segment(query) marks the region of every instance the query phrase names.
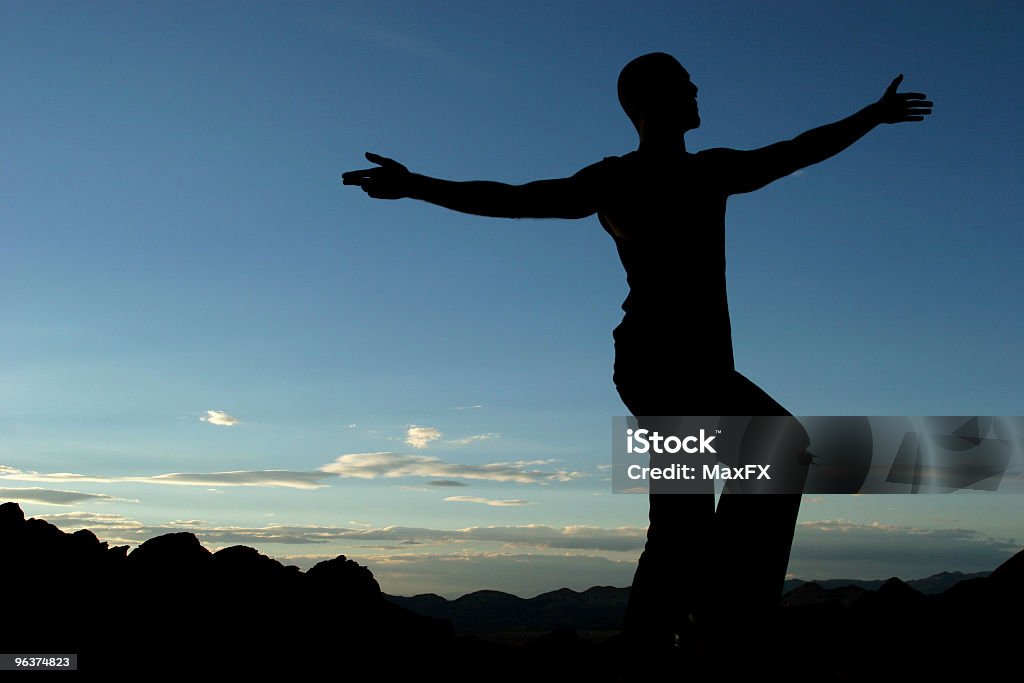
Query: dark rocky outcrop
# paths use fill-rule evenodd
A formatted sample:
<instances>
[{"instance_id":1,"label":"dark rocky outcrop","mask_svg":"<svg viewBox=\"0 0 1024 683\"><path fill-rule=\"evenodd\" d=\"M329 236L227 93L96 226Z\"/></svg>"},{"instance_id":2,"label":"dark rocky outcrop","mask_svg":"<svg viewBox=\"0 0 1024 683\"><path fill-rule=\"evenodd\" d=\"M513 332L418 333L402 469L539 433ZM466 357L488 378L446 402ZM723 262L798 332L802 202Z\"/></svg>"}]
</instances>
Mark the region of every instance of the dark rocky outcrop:
<instances>
[{"instance_id":1,"label":"dark rocky outcrop","mask_svg":"<svg viewBox=\"0 0 1024 683\"><path fill-rule=\"evenodd\" d=\"M128 554L126 546L109 547L88 530L69 534L40 519L27 519L15 503L0 504L0 585L4 589L0 638L5 652L77 652L82 669L136 670L145 672L185 670L319 671L322 665L348 657L367 657L399 645L407 653L431 651L451 645L451 624L407 611L385 600L370 570L342 556L322 562L304 573L241 545L210 553L192 533L172 533L149 539Z\"/></svg>"}]
</instances>

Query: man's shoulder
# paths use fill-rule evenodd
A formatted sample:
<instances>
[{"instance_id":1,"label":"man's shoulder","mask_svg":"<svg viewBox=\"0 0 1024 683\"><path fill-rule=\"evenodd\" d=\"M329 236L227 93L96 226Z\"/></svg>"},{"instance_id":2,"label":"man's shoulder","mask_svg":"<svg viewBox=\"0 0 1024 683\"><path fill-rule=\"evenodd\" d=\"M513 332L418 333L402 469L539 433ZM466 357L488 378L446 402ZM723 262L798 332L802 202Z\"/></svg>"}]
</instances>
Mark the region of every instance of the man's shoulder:
<instances>
[{"instance_id":1,"label":"man's shoulder","mask_svg":"<svg viewBox=\"0 0 1024 683\"><path fill-rule=\"evenodd\" d=\"M583 168L574 175L575 180L597 183L609 182L617 176L626 171L635 153L631 152L624 155L617 155L607 156L598 161Z\"/></svg>"}]
</instances>

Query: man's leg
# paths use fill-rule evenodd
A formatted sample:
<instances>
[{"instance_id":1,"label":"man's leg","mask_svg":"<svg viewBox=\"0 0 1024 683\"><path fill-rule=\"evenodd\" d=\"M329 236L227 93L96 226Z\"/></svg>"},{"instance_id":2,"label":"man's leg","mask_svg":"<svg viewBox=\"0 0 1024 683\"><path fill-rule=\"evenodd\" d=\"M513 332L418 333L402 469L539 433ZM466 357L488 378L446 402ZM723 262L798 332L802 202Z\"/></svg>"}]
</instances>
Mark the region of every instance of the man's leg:
<instances>
[{"instance_id":1,"label":"man's leg","mask_svg":"<svg viewBox=\"0 0 1024 683\"><path fill-rule=\"evenodd\" d=\"M716 550L718 583L715 593L727 597L726 601L733 610L750 613L762 613L772 610L778 606L789 560L801 498L800 494L735 494L723 495L716 514L717 546Z\"/></svg>"},{"instance_id":2,"label":"man's leg","mask_svg":"<svg viewBox=\"0 0 1024 683\"><path fill-rule=\"evenodd\" d=\"M759 493L755 494L723 494L718 505L715 523L717 541L716 558L717 594L727 599L719 623L726 625L737 619L748 624L770 614L778 606L789 560L801 498L799 493ZM788 411L748 379L737 373L730 385L729 401L733 415L770 416L792 416ZM791 445L801 439L788 438ZM803 448L799 446L793 457Z\"/></svg>"},{"instance_id":3,"label":"man's leg","mask_svg":"<svg viewBox=\"0 0 1024 683\"><path fill-rule=\"evenodd\" d=\"M713 529L715 517L714 494L686 494L656 493L650 495L650 522L645 549L640 558L632 586L623 626L624 631L644 640L655 647L672 645L674 633L686 638L696 615L705 612L701 600L708 595L712 581L709 572L713 541Z\"/></svg>"},{"instance_id":4,"label":"man's leg","mask_svg":"<svg viewBox=\"0 0 1024 683\"><path fill-rule=\"evenodd\" d=\"M652 479L649 500L649 524L646 544L634 577L623 625L624 633L654 648L673 646L676 634L687 639L693 627L694 615L705 612L700 601L707 597L710 584L714 544L715 500L713 483L707 482L700 493L680 493L658 492L666 487L666 482ZM641 418L639 426L667 435L677 430L679 421L658 417L684 414L684 403L678 395L665 395L662 384L630 391L620 385L620 394L633 415ZM650 456L650 466L666 466L678 461L678 456Z\"/></svg>"}]
</instances>

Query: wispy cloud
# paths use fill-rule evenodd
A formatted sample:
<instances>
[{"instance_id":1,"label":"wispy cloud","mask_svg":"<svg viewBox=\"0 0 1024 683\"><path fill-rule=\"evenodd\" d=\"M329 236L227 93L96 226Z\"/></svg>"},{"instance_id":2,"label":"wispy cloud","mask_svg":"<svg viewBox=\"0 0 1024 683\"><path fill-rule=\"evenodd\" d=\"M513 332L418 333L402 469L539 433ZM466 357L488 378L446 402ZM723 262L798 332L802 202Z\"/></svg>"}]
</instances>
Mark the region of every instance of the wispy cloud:
<instances>
[{"instance_id":1,"label":"wispy cloud","mask_svg":"<svg viewBox=\"0 0 1024 683\"><path fill-rule=\"evenodd\" d=\"M456 410L467 410L480 409L484 407L481 405L470 405L466 406L454 406L453 409Z\"/></svg>"},{"instance_id":2,"label":"wispy cloud","mask_svg":"<svg viewBox=\"0 0 1024 683\"><path fill-rule=\"evenodd\" d=\"M789 572L804 578L886 578L897 574L904 578L919 578L943 571L976 571L992 569L1022 547L1015 539L998 539L973 529L929 529L876 522L865 524L840 519L801 522L797 530Z\"/></svg>"},{"instance_id":3,"label":"wispy cloud","mask_svg":"<svg viewBox=\"0 0 1024 683\"><path fill-rule=\"evenodd\" d=\"M208 410L205 415L201 416L199 419L210 424L221 426L235 426L241 422L238 418L223 411L213 410Z\"/></svg>"},{"instance_id":4,"label":"wispy cloud","mask_svg":"<svg viewBox=\"0 0 1024 683\"><path fill-rule=\"evenodd\" d=\"M233 544L340 545L347 548L363 546L367 543L389 543L397 545L422 545L433 546L453 544L463 545L467 542L492 543L505 547L586 551L636 551L643 547L646 539L646 529L639 527L606 528L585 526L516 525L471 527L460 529L437 529L395 526L371 527L353 522L355 528L318 525L293 525L271 524L259 527L219 526L196 520L179 520L157 525L146 525L122 515L77 511L46 516L47 520L63 529L89 528L103 540L134 545L164 533L186 531L196 534L205 544L219 546Z\"/></svg>"},{"instance_id":5,"label":"wispy cloud","mask_svg":"<svg viewBox=\"0 0 1024 683\"><path fill-rule=\"evenodd\" d=\"M420 28L415 30L401 27L390 21L387 26L375 25L354 21L348 16L343 22L333 17L319 17L315 23L315 29L323 31L327 31L360 41L369 47L371 55L377 51L385 51L407 56L419 63L430 63L481 79L486 76L479 60L455 51L449 42L436 39Z\"/></svg>"},{"instance_id":6,"label":"wispy cloud","mask_svg":"<svg viewBox=\"0 0 1024 683\"><path fill-rule=\"evenodd\" d=\"M89 493L73 491L46 489L38 487L29 487L25 488L0 488L0 500L7 501L32 503L48 505L67 506L79 503L100 501L104 502L124 500L105 494Z\"/></svg>"},{"instance_id":7,"label":"wispy cloud","mask_svg":"<svg viewBox=\"0 0 1024 683\"><path fill-rule=\"evenodd\" d=\"M306 489L321 488L325 486L319 473L315 472L301 472L281 470L265 470L261 471L236 471L205 473L173 473L157 475L144 479L148 483L158 483L183 485L220 486L258 486Z\"/></svg>"},{"instance_id":8,"label":"wispy cloud","mask_svg":"<svg viewBox=\"0 0 1024 683\"><path fill-rule=\"evenodd\" d=\"M481 434L473 435L457 439L447 440L445 443L456 445L466 445L471 443L499 438L501 435L494 433L485 433Z\"/></svg>"},{"instance_id":9,"label":"wispy cloud","mask_svg":"<svg viewBox=\"0 0 1024 683\"><path fill-rule=\"evenodd\" d=\"M117 536L120 532L142 528L139 522L124 515L116 513L105 513L86 511L76 511L64 513L48 513L44 519L66 531L75 530L85 528L96 531L97 535L106 537Z\"/></svg>"},{"instance_id":10,"label":"wispy cloud","mask_svg":"<svg viewBox=\"0 0 1024 683\"><path fill-rule=\"evenodd\" d=\"M554 548L578 550L630 551L642 548L646 540L646 529L642 527L607 528L579 525L557 526L533 524L531 525L473 527L459 531L462 538L541 548Z\"/></svg>"},{"instance_id":11,"label":"wispy cloud","mask_svg":"<svg viewBox=\"0 0 1024 683\"><path fill-rule=\"evenodd\" d=\"M498 507L521 506L530 505L534 503L526 500L516 499L502 500L468 496L451 496L442 499L447 502L459 502L483 504Z\"/></svg>"},{"instance_id":12,"label":"wispy cloud","mask_svg":"<svg viewBox=\"0 0 1024 683\"><path fill-rule=\"evenodd\" d=\"M431 427L417 426L413 425L408 427L405 439L405 443L413 448L422 449L426 448L430 442L440 439L443 435L438 429Z\"/></svg>"},{"instance_id":13,"label":"wispy cloud","mask_svg":"<svg viewBox=\"0 0 1024 683\"><path fill-rule=\"evenodd\" d=\"M149 475L100 475L66 472L46 473L20 470L9 466L0 466L0 480L53 483L132 483L188 486L214 487L277 487L297 489L316 489L328 486L332 475L365 479L409 477L422 477L432 479L427 485L434 487L459 487L467 485L455 479L470 479L524 483L544 483L572 480L587 476L582 472L546 467L552 461L540 460L503 462L478 465L450 463L436 457L382 452L343 455L313 471L269 470L248 470L195 473L172 472ZM59 496L52 494L50 500L57 500ZM99 494L78 494L85 497Z\"/></svg>"},{"instance_id":14,"label":"wispy cloud","mask_svg":"<svg viewBox=\"0 0 1024 683\"><path fill-rule=\"evenodd\" d=\"M532 466L550 463L543 460L509 462L480 465L449 463L437 457L401 454L388 452L348 454L340 456L332 463L320 467L320 471L351 477L370 479L380 477L390 478L399 477L456 478L529 483L556 481L567 481L583 477L584 473L564 470L536 470Z\"/></svg>"},{"instance_id":15,"label":"wispy cloud","mask_svg":"<svg viewBox=\"0 0 1024 683\"><path fill-rule=\"evenodd\" d=\"M214 472L212 473L171 473L143 476L116 476L88 475L72 473L49 473L25 472L16 470L12 472L0 472L0 479L40 482L111 483L136 483L199 486L256 486L307 489L323 488L328 484L322 482L326 478L323 472L302 472L279 470Z\"/></svg>"}]
</instances>

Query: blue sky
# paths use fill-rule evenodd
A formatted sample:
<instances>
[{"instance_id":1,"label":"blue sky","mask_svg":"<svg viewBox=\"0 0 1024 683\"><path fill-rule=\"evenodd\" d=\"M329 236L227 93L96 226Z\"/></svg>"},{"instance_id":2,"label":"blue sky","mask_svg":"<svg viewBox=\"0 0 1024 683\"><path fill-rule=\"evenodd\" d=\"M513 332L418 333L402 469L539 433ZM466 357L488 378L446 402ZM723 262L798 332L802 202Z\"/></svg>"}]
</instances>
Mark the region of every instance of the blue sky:
<instances>
[{"instance_id":1,"label":"blue sky","mask_svg":"<svg viewBox=\"0 0 1024 683\"><path fill-rule=\"evenodd\" d=\"M611 384L612 335L627 288L611 241L596 221L511 221L459 215L409 200L378 202L339 182L340 172L365 166L363 151L376 151L432 176L517 182L568 175L596 160L635 149L635 133L614 98L617 71L634 56L659 49L677 55L698 85L703 126L686 137L689 148L762 146L846 116L879 97L895 74L936 101L926 123L881 127L838 157L729 202L729 292L738 368L796 414L1022 415L1021 227L1021 8L1009 3L513 3L4 2L0 2L0 150L0 278L4 323L0 332L0 496L66 528L91 527L104 541L133 543L166 530L193 530L212 548L241 542L300 566L342 552L371 566L386 592L457 594L485 586L529 595L567 585L628 584L643 541L646 498L609 493L610 417L626 412ZM796 576L919 577L942 569L988 570L1024 543L1019 496L817 497L805 501L790 570Z\"/></svg>"}]
</instances>

